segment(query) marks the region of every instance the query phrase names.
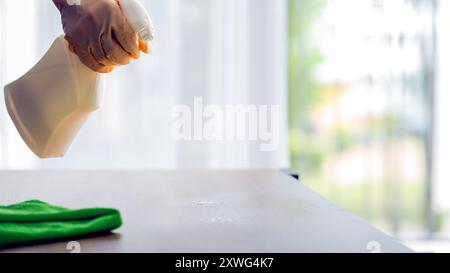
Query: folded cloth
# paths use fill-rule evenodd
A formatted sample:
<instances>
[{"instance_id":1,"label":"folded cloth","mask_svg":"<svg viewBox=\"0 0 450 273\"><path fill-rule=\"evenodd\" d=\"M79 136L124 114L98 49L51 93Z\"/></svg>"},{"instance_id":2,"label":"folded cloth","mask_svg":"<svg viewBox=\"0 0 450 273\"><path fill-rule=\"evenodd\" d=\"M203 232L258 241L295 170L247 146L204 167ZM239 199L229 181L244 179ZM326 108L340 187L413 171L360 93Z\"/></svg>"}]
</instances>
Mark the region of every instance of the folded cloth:
<instances>
[{"instance_id":1,"label":"folded cloth","mask_svg":"<svg viewBox=\"0 0 450 273\"><path fill-rule=\"evenodd\" d=\"M75 210L68 209L56 206L37 200L34 200L8 206L0 206L0 246L6 246L20 244L26 244L58 239L71 238L78 236L84 236L104 232L111 231L120 227L122 223L120 212L116 209L102 208L94 208Z\"/></svg>"}]
</instances>

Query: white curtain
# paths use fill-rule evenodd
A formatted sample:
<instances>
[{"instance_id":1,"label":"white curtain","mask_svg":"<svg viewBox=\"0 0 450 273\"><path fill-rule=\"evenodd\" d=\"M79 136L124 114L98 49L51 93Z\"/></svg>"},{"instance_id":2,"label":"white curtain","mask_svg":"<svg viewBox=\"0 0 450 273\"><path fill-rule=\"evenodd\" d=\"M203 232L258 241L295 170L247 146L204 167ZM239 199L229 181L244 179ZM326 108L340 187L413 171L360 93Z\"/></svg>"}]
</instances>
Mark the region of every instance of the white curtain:
<instances>
[{"instance_id":1,"label":"white curtain","mask_svg":"<svg viewBox=\"0 0 450 273\"><path fill-rule=\"evenodd\" d=\"M121 68L106 76L106 93L102 108L92 116L77 137L66 156L58 159L42 160L36 158L23 143L8 117L2 97L0 106L0 168L7 169L73 168L288 168L287 125L287 0L141 0L151 13L157 33L152 55L142 59L125 68ZM208 141L176 141L171 133L174 120L172 110L179 104L193 107L195 98L202 98L204 105L216 105L224 109L228 105L278 106L280 111L276 129L279 142L272 151L264 151L260 148L264 140ZM1 86L19 77L43 55L53 40L62 32L58 14L50 0L1 0L0 5L0 50L0 80Z\"/></svg>"}]
</instances>

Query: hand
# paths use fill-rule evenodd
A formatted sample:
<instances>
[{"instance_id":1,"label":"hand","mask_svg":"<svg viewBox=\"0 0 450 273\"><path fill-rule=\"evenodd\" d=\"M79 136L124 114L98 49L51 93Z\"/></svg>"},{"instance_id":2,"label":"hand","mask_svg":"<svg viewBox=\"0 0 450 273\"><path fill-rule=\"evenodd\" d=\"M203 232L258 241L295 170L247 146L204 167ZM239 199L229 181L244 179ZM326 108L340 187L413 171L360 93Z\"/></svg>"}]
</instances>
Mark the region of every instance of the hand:
<instances>
[{"instance_id":1,"label":"hand","mask_svg":"<svg viewBox=\"0 0 450 273\"><path fill-rule=\"evenodd\" d=\"M96 72L105 73L111 72L115 66L129 64L132 58L139 59L140 51L138 39L136 34L127 22L127 20L123 13L117 0L84 0L78 1L78 4L70 4L63 0L53 0L61 13L62 21L66 39L69 43L71 49L80 59L84 64Z\"/></svg>"}]
</instances>

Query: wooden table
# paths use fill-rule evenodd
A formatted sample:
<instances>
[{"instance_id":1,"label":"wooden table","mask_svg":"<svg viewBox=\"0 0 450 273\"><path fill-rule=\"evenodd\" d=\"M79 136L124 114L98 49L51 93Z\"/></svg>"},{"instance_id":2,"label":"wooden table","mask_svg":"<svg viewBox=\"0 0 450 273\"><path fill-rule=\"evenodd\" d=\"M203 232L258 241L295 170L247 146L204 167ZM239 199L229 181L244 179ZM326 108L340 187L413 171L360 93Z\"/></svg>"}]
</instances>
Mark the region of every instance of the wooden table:
<instances>
[{"instance_id":1,"label":"wooden table","mask_svg":"<svg viewBox=\"0 0 450 273\"><path fill-rule=\"evenodd\" d=\"M36 199L71 208L80 208L100 206L119 208L125 224L112 235L80 240L81 252L265 252L371 252L367 249L379 249L383 252L407 252L411 251L396 240L326 200L296 180L279 171L197 171L42 171L0 172L0 204L9 204ZM3 250L7 252L67 252L67 241L48 244Z\"/></svg>"}]
</instances>

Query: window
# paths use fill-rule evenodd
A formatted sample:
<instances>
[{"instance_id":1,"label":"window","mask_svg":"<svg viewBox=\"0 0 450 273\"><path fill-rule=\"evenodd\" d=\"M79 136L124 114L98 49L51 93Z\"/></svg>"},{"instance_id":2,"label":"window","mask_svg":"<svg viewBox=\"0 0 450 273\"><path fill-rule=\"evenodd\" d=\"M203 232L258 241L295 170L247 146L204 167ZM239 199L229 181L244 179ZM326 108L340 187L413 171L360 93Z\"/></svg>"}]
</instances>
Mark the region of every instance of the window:
<instances>
[{"instance_id":1,"label":"window","mask_svg":"<svg viewBox=\"0 0 450 273\"><path fill-rule=\"evenodd\" d=\"M326 196L386 231L407 238L416 238L445 232L448 219L442 202L448 194L440 191L448 182L443 183L443 167L439 170L440 179L434 176L435 167L447 161L437 158L449 152L441 149L445 147L444 136L448 130L442 121L447 102L434 98L446 87L444 83L436 89L437 75L447 70L438 68L436 55L440 53L437 41L446 41L445 27L437 28L437 14L447 11L448 5L437 1L369 0L340 1L290 0L290 146L293 165L305 175L304 181ZM439 59L440 66L447 65L448 59ZM442 140L441 145L436 142L436 136Z\"/></svg>"}]
</instances>

